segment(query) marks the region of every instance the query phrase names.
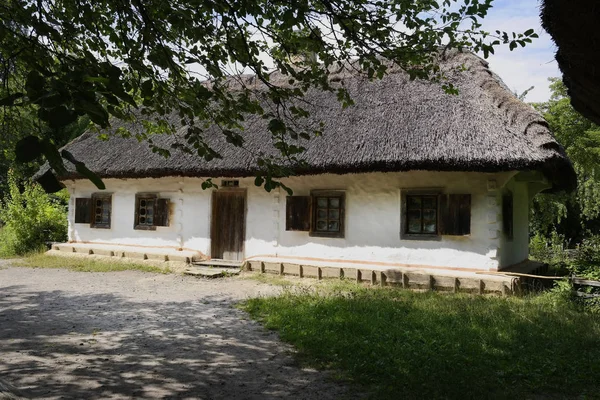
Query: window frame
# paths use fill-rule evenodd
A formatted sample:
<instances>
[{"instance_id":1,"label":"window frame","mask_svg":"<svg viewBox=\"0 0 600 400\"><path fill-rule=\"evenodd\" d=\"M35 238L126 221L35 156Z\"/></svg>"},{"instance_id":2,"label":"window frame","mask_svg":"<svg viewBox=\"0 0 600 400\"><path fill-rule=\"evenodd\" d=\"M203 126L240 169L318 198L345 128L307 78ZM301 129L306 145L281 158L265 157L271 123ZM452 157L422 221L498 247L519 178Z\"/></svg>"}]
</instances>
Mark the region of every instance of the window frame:
<instances>
[{"instance_id":1,"label":"window frame","mask_svg":"<svg viewBox=\"0 0 600 400\"><path fill-rule=\"evenodd\" d=\"M437 241L441 241L442 237L440 230L440 221L441 217L440 212L440 196L442 193L442 189L411 189L407 190L401 190L401 213L400 240L414 240ZM408 233L408 197L412 196L428 196L436 198L436 226L435 233Z\"/></svg>"},{"instance_id":2,"label":"window frame","mask_svg":"<svg viewBox=\"0 0 600 400\"><path fill-rule=\"evenodd\" d=\"M154 193L136 193L135 199L134 220L134 230L148 230L155 231L157 227L154 223L154 219L156 216L156 211L158 199L158 194ZM153 225L141 224L139 223L140 213L140 200L153 200L154 204L153 209Z\"/></svg>"},{"instance_id":3,"label":"window frame","mask_svg":"<svg viewBox=\"0 0 600 400\"><path fill-rule=\"evenodd\" d=\"M112 193L93 193L91 196L91 201L92 203L90 213L90 227L96 229L110 229L112 220ZM104 202L108 200L108 222L96 223L96 215L95 211L96 207L96 201L102 199L103 203L102 207L104 207Z\"/></svg>"},{"instance_id":4,"label":"window frame","mask_svg":"<svg viewBox=\"0 0 600 400\"><path fill-rule=\"evenodd\" d=\"M345 238L346 192L341 190L314 190L310 192L311 200L311 207L310 216L311 222L310 227L309 236L314 237L337 238ZM339 231L320 231L316 230L318 209L317 202L319 197L328 197L328 204L330 198L339 198L340 203L339 212Z\"/></svg>"}]
</instances>

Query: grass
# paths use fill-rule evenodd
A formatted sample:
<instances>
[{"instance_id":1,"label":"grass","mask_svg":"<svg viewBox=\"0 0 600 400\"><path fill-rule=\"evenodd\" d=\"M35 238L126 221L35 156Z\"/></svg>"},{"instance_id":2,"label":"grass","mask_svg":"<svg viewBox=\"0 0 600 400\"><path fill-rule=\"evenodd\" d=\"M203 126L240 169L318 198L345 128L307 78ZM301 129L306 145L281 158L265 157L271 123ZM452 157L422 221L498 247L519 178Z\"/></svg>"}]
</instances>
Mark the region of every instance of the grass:
<instances>
[{"instance_id":1,"label":"grass","mask_svg":"<svg viewBox=\"0 0 600 400\"><path fill-rule=\"evenodd\" d=\"M336 288L296 289L274 298L257 298L246 301L241 307L297 348L299 361L310 366L335 370L339 378L356 383L373 399L452 398L595 398L600 392L600 316L579 311L561 296L549 294L533 298L507 298L444 294L432 292L421 293L388 288L364 288L357 285L345 284Z\"/></svg>"},{"instance_id":2,"label":"grass","mask_svg":"<svg viewBox=\"0 0 600 400\"><path fill-rule=\"evenodd\" d=\"M173 272L169 267L163 268L152 265L114 260L107 260L88 257L74 257L47 255L43 253L35 253L14 261L12 265L23 267L42 268L58 268L81 272L110 272L130 270L135 270L144 272L159 273L163 274Z\"/></svg>"}]
</instances>

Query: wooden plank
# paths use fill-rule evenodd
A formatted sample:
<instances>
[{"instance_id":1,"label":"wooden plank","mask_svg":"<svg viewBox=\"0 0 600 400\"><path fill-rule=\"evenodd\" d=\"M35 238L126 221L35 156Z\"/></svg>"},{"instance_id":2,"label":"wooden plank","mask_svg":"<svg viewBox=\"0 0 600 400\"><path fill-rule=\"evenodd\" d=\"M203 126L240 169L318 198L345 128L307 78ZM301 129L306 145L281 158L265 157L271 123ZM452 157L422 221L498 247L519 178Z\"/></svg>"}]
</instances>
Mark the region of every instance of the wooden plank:
<instances>
[{"instance_id":1,"label":"wooden plank","mask_svg":"<svg viewBox=\"0 0 600 400\"><path fill-rule=\"evenodd\" d=\"M402 286L404 289L408 289L409 287L409 276L407 274L403 272L402 275Z\"/></svg>"},{"instance_id":2,"label":"wooden plank","mask_svg":"<svg viewBox=\"0 0 600 400\"><path fill-rule=\"evenodd\" d=\"M298 265L298 274L301 279L303 276L303 267L302 265Z\"/></svg>"},{"instance_id":3,"label":"wooden plank","mask_svg":"<svg viewBox=\"0 0 600 400\"><path fill-rule=\"evenodd\" d=\"M261 273L265 273L266 269L265 264L264 262L260 262L260 271Z\"/></svg>"},{"instance_id":4,"label":"wooden plank","mask_svg":"<svg viewBox=\"0 0 600 400\"><path fill-rule=\"evenodd\" d=\"M317 278L318 280L322 280L322 269L321 267L317 267Z\"/></svg>"},{"instance_id":5,"label":"wooden plank","mask_svg":"<svg viewBox=\"0 0 600 400\"><path fill-rule=\"evenodd\" d=\"M371 285L376 285L377 279L376 273L377 272L373 271L371 273Z\"/></svg>"},{"instance_id":6,"label":"wooden plank","mask_svg":"<svg viewBox=\"0 0 600 400\"><path fill-rule=\"evenodd\" d=\"M279 265L279 275L284 275L284 265L285 264L281 263Z\"/></svg>"},{"instance_id":7,"label":"wooden plank","mask_svg":"<svg viewBox=\"0 0 600 400\"><path fill-rule=\"evenodd\" d=\"M600 287L600 281L589 280L577 277L573 277L572 279L572 283L578 285L591 286L596 287Z\"/></svg>"},{"instance_id":8,"label":"wooden plank","mask_svg":"<svg viewBox=\"0 0 600 400\"><path fill-rule=\"evenodd\" d=\"M454 195L458 197L459 208L458 211L458 235L470 235L471 215L471 194L460 194L458 195Z\"/></svg>"},{"instance_id":9,"label":"wooden plank","mask_svg":"<svg viewBox=\"0 0 600 400\"><path fill-rule=\"evenodd\" d=\"M434 290L435 284L435 280L433 275L429 275L429 290Z\"/></svg>"},{"instance_id":10,"label":"wooden plank","mask_svg":"<svg viewBox=\"0 0 600 400\"><path fill-rule=\"evenodd\" d=\"M362 272L357 267L356 272L356 282L359 283L362 281Z\"/></svg>"},{"instance_id":11,"label":"wooden plank","mask_svg":"<svg viewBox=\"0 0 600 400\"><path fill-rule=\"evenodd\" d=\"M383 272L380 273L380 278L379 282L381 287L386 286L387 282L387 277L385 273Z\"/></svg>"},{"instance_id":12,"label":"wooden plank","mask_svg":"<svg viewBox=\"0 0 600 400\"><path fill-rule=\"evenodd\" d=\"M211 228L211 258L230 260L242 260L245 236L245 222L246 192L241 190L214 191L213 194Z\"/></svg>"},{"instance_id":13,"label":"wooden plank","mask_svg":"<svg viewBox=\"0 0 600 400\"><path fill-rule=\"evenodd\" d=\"M478 283L478 294L480 294L480 295L484 293L485 286L484 281L480 279Z\"/></svg>"},{"instance_id":14,"label":"wooden plank","mask_svg":"<svg viewBox=\"0 0 600 400\"><path fill-rule=\"evenodd\" d=\"M286 199L286 231L310 231L311 211L311 196L288 196Z\"/></svg>"},{"instance_id":15,"label":"wooden plank","mask_svg":"<svg viewBox=\"0 0 600 400\"><path fill-rule=\"evenodd\" d=\"M454 293L458 293L460 285L459 279L458 278L454 278L453 291Z\"/></svg>"}]
</instances>

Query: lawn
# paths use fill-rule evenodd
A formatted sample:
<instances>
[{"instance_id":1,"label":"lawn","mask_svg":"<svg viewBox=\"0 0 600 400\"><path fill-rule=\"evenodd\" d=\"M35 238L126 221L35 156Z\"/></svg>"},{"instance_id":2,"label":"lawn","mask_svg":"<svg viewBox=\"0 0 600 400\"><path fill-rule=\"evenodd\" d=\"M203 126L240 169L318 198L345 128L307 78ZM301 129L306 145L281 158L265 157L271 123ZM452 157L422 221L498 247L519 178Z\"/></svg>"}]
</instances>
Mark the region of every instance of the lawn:
<instances>
[{"instance_id":1,"label":"lawn","mask_svg":"<svg viewBox=\"0 0 600 400\"><path fill-rule=\"evenodd\" d=\"M560 295L544 295L532 298L508 298L414 292L388 288L366 288L355 285L339 285L316 290L304 289L291 290L277 298L258 298L249 300L241 306L269 329L277 330L282 339L297 347L299 361L307 365L336 371L338 378L355 383L360 390L377 399L446 398L597 398L600 385L600 316L579 311Z\"/></svg>"},{"instance_id":2,"label":"lawn","mask_svg":"<svg viewBox=\"0 0 600 400\"><path fill-rule=\"evenodd\" d=\"M82 272L110 272L130 270L136 270L144 272L161 273L168 273L173 272L168 268L161 268L152 265L119 260L104 259L87 257L47 255L43 253L37 253L12 261L11 265L22 267L43 268L59 268Z\"/></svg>"}]
</instances>

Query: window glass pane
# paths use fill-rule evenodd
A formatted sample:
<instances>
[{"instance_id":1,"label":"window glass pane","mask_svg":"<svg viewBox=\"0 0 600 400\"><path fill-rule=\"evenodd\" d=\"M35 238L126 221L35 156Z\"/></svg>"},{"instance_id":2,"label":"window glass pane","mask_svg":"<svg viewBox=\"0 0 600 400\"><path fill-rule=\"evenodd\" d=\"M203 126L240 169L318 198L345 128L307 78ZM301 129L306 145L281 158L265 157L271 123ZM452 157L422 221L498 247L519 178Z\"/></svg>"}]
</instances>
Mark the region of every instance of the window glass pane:
<instances>
[{"instance_id":1,"label":"window glass pane","mask_svg":"<svg viewBox=\"0 0 600 400\"><path fill-rule=\"evenodd\" d=\"M333 198L329 198L329 206L332 208L339 208L340 206L340 198L336 197L331 197Z\"/></svg>"},{"instance_id":2,"label":"window glass pane","mask_svg":"<svg viewBox=\"0 0 600 400\"><path fill-rule=\"evenodd\" d=\"M421 214L420 210L413 210L408 212L407 213L407 229L409 233L421 233Z\"/></svg>"},{"instance_id":3,"label":"window glass pane","mask_svg":"<svg viewBox=\"0 0 600 400\"><path fill-rule=\"evenodd\" d=\"M318 209L317 214L317 218L320 219L326 219L327 217L327 210L325 209Z\"/></svg>"},{"instance_id":4,"label":"window glass pane","mask_svg":"<svg viewBox=\"0 0 600 400\"><path fill-rule=\"evenodd\" d=\"M327 229L327 221L323 220L318 220L317 223L317 230L320 231L326 231Z\"/></svg>"},{"instance_id":5,"label":"window glass pane","mask_svg":"<svg viewBox=\"0 0 600 400\"><path fill-rule=\"evenodd\" d=\"M328 199L325 197L320 197L318 198L317 199L317 203L318 207L323 208L327 208L328 204Z\"/></svg>"},{"instance_id":6,"label":"window glass pane","mask_svg":"<svg viewBox=\"0 0 600 400\"><path fill-rule=\"evenodd\" d=\"M328 231L337 232L339 231L339 222L337 221L329 221L328 226Z\"/></svg>"},{"instance_id":7,"label":"window glass pane","mask_svg":"<svg viewBox=\"0 0 600 400\"><path fill-rule=\"evenodd\" d=\"M421 207L421 197L419 196L407 196L407 207L410 209L420 209Z\"/></svg>"},{"instance_id":8,"label":"window glass pane","mask_svg":"<svg viewBox=\"0 0 600 400\"><path fill-rule=\"evenodd\" d=\"M152 225L153 223L153 218L152 216L148 216L147 219L147 225Z\"/></svg>"},{"instance_id":9,"label":"window glass pane","mask_svg":"<svg viewBox=\"0 0 600 400\"><path fill-rule=\"evenodd\" d=\"M102 200L98 199L97 201L96 199L96 205L97 207L101 207L102 205Z\"/></svg>"},{"instance_id":10,"label":"window glass pane","mask_svg":"<svg viewBox=\"0 0 600 400\"><path fill-rule=\"evenodd\" d=\"M436 214L437 214L436 210L424 210L423 213L423 233L433 234L437 233L437 227Z\"/></svg>"},{"instance_id":11,"label":"window glass pane","mask_svg":"<svg viewBox=\"0 0 600 400\"><path fill-rule=\"evenodd\" d=\"M424 196L422 202L423 208L429 208L433 209L437 208L436 201L436 197L432 196Z\"/></svg>"},{"instance_id":12,"label":"window glass pane","mask_svg":"<svg viewBox=\"0 0 600 400\"><path fill-rule=\"evenodd\" d=\"M335 220L339 220L339 214L340 216L339 209L330 209L329 212L329 217L330 221L331 219Z\"/></svg>"},{"instance_id":13,"label":"window glass pane","mask_svg":"<svg viewBox=\"0 0 600 400\"><path fill-rule=\"evenodd\" d=\"M145 208L141 208L139 211L139 213L141 216L145 216L146 214L146 210Z\"/></svg>"}]
</instances>

